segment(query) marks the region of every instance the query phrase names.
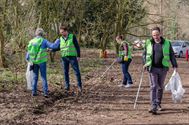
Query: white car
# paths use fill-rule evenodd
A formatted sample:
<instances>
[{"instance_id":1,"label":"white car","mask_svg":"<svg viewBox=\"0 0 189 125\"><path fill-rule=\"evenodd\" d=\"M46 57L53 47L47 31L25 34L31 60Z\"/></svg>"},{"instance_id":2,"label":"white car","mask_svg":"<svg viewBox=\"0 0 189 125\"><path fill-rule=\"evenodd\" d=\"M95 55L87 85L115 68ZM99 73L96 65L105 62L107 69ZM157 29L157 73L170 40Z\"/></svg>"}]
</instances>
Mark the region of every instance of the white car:
<instances>
[{"instance_id":1,"label":"white car","mask_svg":"<svg viewBox=\"0 0 189 125\"><path fill-rule=\"evenodd\" d=\"M172 46L175 56L180 57L185 57L187 49L188 51L189 49L189 41L179 40L175 40L171 42Z\"/></svg>"}]
</instances>

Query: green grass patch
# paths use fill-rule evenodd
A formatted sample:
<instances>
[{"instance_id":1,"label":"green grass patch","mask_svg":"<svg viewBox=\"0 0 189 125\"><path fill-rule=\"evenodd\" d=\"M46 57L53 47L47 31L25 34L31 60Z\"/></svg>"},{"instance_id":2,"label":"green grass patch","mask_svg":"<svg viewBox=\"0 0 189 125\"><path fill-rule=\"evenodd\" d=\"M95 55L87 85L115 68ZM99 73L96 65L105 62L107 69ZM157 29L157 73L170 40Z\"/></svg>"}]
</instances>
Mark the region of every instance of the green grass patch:
<instances>
[{"instance_id":1,"label":"green grass patch","mask_svg":"<svg viewBox=\"0 0 189 125\"><path fill-rule=\"evenodd\" d=\"M5 69L1 71L0 82L0 91L3 90L12 90L15 86L15 85L19 83L23 83L24 79L23 77L23 73L14 73L8 69Z\"/></svg>"},{"instance_id":2,"label":"green grass patch","mask_svg":"<svg viewBox=\"0 0 189 125\"><path fill-rule=\"evenodd\" d=\"M87 58L89 59L85 59L80 62L80 69L82 74L85 74L94 70L99 67L103 64L103 59L99 58Z\"/></svg>"}]
</instances>

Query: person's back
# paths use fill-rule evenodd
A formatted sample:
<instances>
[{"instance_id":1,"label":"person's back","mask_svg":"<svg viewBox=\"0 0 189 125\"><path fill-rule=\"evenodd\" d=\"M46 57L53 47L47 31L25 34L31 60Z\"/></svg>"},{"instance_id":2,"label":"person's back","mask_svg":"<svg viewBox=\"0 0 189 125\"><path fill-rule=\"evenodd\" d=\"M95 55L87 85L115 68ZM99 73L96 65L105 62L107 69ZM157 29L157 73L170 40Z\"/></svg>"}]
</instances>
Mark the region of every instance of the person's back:
<instances>
[{"instance_id":1,"label":"person's back","mask_svg":"<svg viewBox=\"0 0 189 125\"><path fill-rule=\"evenodd\" d=\"M44 96L47 97L48 97L48 88L46 72L46 63L48 58L47 49L48 48L52 49L57 48L56 43L51 43L47 40L43 38L44 34L44 32L42 28L37 28L35 32L35 38L31 39L27 48L28 52L27 51L26 59L33 64L30 69L34 70L33 71L32 92L32 96L36 96L37 94L37 86L39 70L40 70L42 80Z\"/></svg>"},{"instance_id":2,"label":"person's back","mask_svg":"<svg viewBox=\"0 0 189 125\"><path fill-rule=\"evenodd\" d=\"M47 61L47 50L46 52L47 48L46 47L44 48L41 47L42 44L44 39L41 37L36 37L30 41L28 47L28 52L30 56L29 61L33 63L34 64L39 64Z\"/></svg>"}]
</instances>

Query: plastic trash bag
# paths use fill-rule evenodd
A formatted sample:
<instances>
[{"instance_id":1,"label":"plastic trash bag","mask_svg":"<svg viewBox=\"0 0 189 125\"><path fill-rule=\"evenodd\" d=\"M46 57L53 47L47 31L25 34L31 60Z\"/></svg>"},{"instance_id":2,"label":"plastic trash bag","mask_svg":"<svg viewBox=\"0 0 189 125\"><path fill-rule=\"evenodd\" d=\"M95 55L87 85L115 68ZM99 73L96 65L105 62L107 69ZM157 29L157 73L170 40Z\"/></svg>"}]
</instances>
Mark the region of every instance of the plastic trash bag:
<instances>
[{"instance_id":1,"label":"plastic trash bag","mask_svg":"<svg viewBox=\"0 0 189 125\"><path fill-rule=\"evenodd\" d=\"M172 95L172 99L175 103L182 102L182 98L185 92L185 89L183 89L181 79L178 72L174 71L168 83L166 84L165 89L167 91L171 91Z\"/></svg>"},{"instance_id":2,"label":"plastic trash bag","mask_svg":"<svg viewBox=\"0 0 189 125\"><path fill-rule=\"evenodd\" d=\"M32 86L33 74L33 70L30 70L30 68L32 64L33 63L28 62L26 73L27 89L30 90L32 90Z\"/></svg>"}]
</instances>

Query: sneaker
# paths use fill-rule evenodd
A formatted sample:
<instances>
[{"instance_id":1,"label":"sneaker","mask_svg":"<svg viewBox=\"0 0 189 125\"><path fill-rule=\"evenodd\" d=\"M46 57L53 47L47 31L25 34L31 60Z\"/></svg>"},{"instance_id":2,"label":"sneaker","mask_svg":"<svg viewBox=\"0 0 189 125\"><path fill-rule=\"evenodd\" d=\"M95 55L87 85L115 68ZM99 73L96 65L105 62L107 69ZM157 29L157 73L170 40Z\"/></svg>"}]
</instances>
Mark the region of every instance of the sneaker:
<instances>
[{"instance_id":1,"label":"sneaker","mask_svg":"<svg viewBox=\"0 0 189 125\"><path fill-rule=\"evenodd\" d=\"M49 95L47 94L43 94L43 95L45 98L49 98Z\"/></svg>"},{"instance_id":2,"label":"sneaker","mask_svg":"<svg viewBox=\"0 0 189 125\"><path fill-rule=\"evenodd\" d=\"M32 95L33 97L39 95L36 93L32 93Z\"/></svg>"},{"instance_id":3,"label":"sneaker","mask_svg":"<svg viewBox=\"0 0 189 125\"><path fill-rule=\"evenodd\" d=\"M82 88L79 87L77 93L78 96L81 96L83 91Z\"/></svg>"},{"instance_id":4,"label":"sneaker","mask_svg":"<svg viewBox=\"0 0 189 125\"><path fill-rule=\"evenodd\" d=\"M82 93L82 88L79 87L78 90L79 93Z\"/></svg>"},{"instance_id":5,"label":"sneaker","mask_svg":"<svg viewBox=\"0 0 189 125\"><path fill-rule=\"evenodd\" d=\"M151 109L147 112L154 114L152 115L157 115L157 110L155 109Z\"/></svg>"},{"instance_id":6,"label":"sneaker","mask_svg":"<svg viewBox=\"0 0 189 125\"><path fill-rule=\"evenodd\" d=\"M125 87L127 85L123 84L119 84L118 87Z\"/></svg>"},{"instance_id":7,"label":"sneaker","mask_svg":"<svg viewBox=\"0 0 189 125\"><path fill-rule=\"evenodd\" d=\"M152 110L151 108L147 110L149 111L147 112L152 113L153 108Z\"/></svg>"},{"instance_id":8,"label":"sneaker","mask_svg":"<svg viewBox=\"0 0 189 125\"><path fill-rule=\"evenodd\" d=\"M158 111L163 111L163 110L160 104L157 106Z\"/></svg>"},{"instance_id":9,"label":"sneaker","mask_svg":"<svg viewBox=\"0 0 189 125\"><path fill-rule=\"evenodd\" d=\"M128 84L123 87L128 88L129 88L133 85L130 84Z\"/></svg>"},{"instance_id":10,"label":"sneaker","mask_svg":"<svg viewBox=\"0 0 189 125\"><path fill-rule=\"evenodd\" d=\"M66 91L70 91L70 87L65 87L64 90Z\"/></svg>"}]
</instances>

